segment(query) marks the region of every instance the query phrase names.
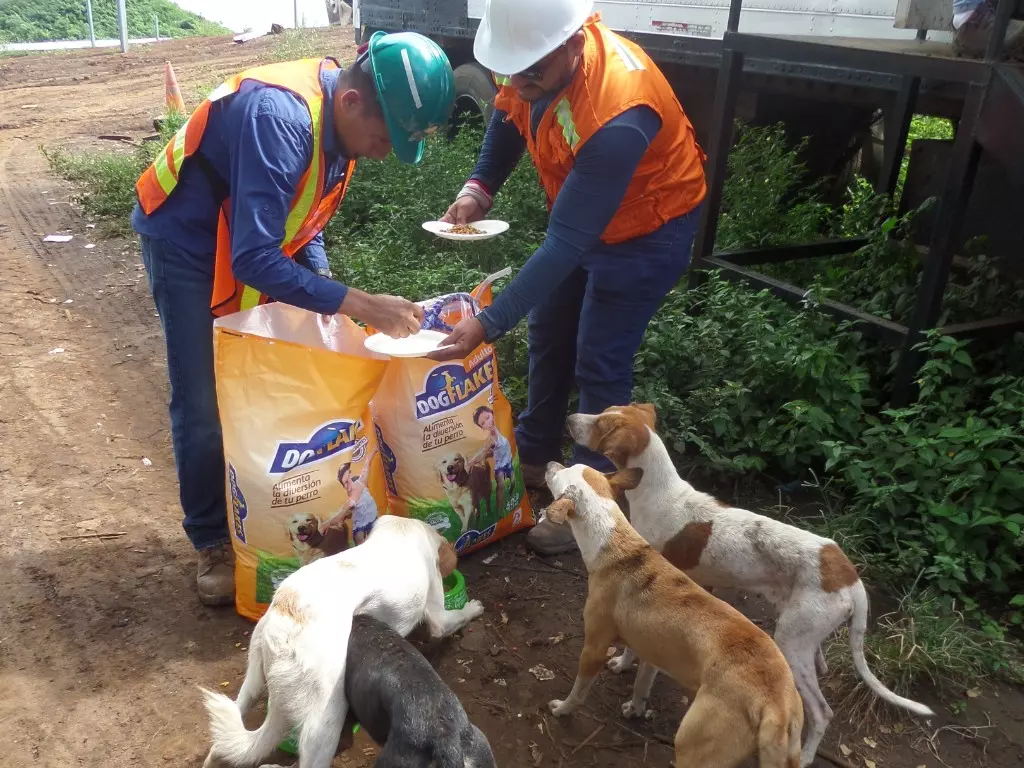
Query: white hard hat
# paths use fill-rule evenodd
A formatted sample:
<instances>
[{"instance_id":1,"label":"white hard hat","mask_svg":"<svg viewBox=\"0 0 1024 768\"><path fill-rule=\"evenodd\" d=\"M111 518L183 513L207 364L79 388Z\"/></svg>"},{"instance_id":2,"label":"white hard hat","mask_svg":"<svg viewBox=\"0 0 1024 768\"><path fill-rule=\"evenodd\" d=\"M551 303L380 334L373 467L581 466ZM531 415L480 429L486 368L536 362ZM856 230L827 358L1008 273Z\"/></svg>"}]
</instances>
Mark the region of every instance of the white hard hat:
<instances>
[{"instance_id":1,"label":"white hard hat","mask_svg":"<svg viewBox=\"0 0 1024 768\"><path fill-rule=\"evenodd\" d=\"M593 9L593 0L488 0L474 39L474 56L480 64L498 74L513 75L531 66L559 47L583 26Z\"/></svg>"}]
</instances>

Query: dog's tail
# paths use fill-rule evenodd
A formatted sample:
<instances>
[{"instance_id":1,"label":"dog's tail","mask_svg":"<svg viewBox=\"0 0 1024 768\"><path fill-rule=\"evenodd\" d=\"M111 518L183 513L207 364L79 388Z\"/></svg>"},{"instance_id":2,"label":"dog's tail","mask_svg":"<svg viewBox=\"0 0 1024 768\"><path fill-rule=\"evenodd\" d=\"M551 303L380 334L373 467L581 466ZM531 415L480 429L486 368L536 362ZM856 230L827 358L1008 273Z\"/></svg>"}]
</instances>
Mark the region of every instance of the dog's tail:
<instances>
[{"instance_id":1,"label":"dog's tail","mask_svg":"<svg viewBox=\"0 0 1024 768\"><path fill-rule=\"evenodd\" d=\"M258 623L250 638L246 672L236 700L237 707L243 716L250 710L263 693L266 687L266 680L263 662L263 623Z\"/></svg>"},{"instance_id":2,"label":"dog's tail","mask_svg":"<svg viewBox=\"0 0 1024 768\"><path fill-rule=\"evenodd\" d=\"M858 581L849 589L853 602L853 610L849 632L851 651L855 669L870 689L879 697L892 704L906 709L919 716L930 716L935 713L924 704L899 696L885 687L874 675L868 667L864 653L864 641L867 627L868 605L868 598L862 582Z\"/></svg>"},{"instance_id":3,"label":"dog's tail","mask_svg":"<svg viewBox=\"0 0 1024 768\"><path fill-rule=\"evenodd\" d=\"M792 694L795 706L785 707L781 706L765 711L758 729L758 754L760 768L800 768L801 756L801 736L803 724L802 704L794 688Z\"/></svg>"},{"instance_id":4,"label":"dog's tail","mask_svg":"<svg viewBox=\"0 0 1024 768\"><path fill-rule=\"evenodd\" d=\"M233 766L255 765L271 754L276 746L288 732L289 724L280 705L276 705L273 696L269 701L267 715L261 726L254 731L248 731L244 725L239 707L227 696L200 688L205 698L205 706L209 717L212 743L210 754Z\"/></svg>"}]
</instances>

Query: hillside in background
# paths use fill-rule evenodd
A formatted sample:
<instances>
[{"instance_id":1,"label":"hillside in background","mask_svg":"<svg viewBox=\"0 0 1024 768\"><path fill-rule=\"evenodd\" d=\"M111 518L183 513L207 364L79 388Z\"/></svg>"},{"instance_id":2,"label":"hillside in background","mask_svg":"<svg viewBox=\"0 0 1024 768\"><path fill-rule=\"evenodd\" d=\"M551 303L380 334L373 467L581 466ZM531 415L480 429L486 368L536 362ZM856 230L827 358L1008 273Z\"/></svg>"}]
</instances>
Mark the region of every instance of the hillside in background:
<instances>
[{"instance_id":1,"label":"hillside in background","mask_svg":"<svg viewBox=\"0 0 1024 768\"><path fill-rule=\"evenodd\" d=\"M79 40L88 38L88 28L85 9L85 0L0 0L0 42L33 42L59 40ZM160 36L178 37L227 34L229 30L196 14L184 10L168 0L126 0L129 37L152 37L154 33L154 18L159 16ZM116 0L92 0L92 9L96 38L114 38L118 36L116 8Z\"/></svg>"}]
</instances>

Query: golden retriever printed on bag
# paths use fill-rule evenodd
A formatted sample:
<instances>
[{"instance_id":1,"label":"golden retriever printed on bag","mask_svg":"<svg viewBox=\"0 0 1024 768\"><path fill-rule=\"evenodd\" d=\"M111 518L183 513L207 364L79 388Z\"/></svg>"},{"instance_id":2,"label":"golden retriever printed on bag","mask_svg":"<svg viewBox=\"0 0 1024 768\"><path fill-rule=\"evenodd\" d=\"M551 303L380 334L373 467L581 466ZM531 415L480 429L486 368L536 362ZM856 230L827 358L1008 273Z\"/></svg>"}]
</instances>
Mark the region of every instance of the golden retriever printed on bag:
<instances>
[{"instance_id":1,"label":"golden retriever printed on bag","mask_svg":"<svg viewBox=\"0 0 1024 768\"><path fill-rule=\"evenodd\" d=\"M499 385L498 361L493 346L484 343L464 360L439 363L423 358L392 359L372 403L386 478L390 507L395 514L422 519L455 544L462 554L534 522L522 477L514 438L511 409ZM490 304L489 292L476 289L473 302L443 296L423 304L446 306L445 324L457 324L461 312L474 312Z\"/></svg>"}]
</instances>

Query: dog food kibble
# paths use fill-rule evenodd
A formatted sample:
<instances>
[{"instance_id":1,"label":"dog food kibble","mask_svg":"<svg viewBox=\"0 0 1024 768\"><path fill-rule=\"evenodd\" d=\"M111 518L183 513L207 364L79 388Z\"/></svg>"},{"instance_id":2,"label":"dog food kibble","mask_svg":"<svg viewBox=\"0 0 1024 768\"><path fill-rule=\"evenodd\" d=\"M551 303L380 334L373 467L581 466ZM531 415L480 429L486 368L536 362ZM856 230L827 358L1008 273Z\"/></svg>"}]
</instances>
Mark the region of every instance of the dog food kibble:
<instances>
[{"instance_id":1,"label":"dog food kibble","mask_svg":"<svg viewBox=\"0 0 1024 768\"><path fill-rule=\"evenodd\" d=\"M462 224L451 227L448 231L448 233L455 234L465 234L469 235L486 234L481 230L476 228L468 224Z\"/></svg>"}]
</instances>

